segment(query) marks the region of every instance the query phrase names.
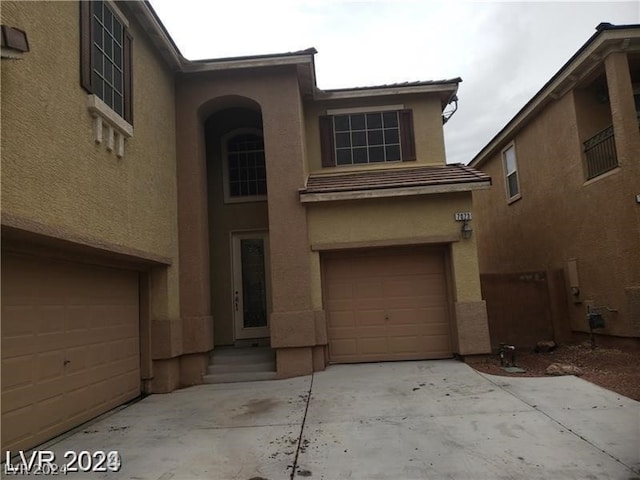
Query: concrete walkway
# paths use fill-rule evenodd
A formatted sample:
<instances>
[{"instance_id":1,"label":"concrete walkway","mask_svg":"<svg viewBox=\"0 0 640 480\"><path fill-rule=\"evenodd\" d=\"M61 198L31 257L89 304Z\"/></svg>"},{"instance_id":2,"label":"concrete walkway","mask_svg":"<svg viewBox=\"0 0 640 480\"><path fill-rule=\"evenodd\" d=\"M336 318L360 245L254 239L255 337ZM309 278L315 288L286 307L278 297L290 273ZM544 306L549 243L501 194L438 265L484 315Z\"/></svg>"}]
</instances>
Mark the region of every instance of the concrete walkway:
<instances>
[{"instance_id":1,"label":"concrete walkway","mask_svg":"<svg viewBox=\"0 0 640 480\"><path fill-rule=\"evenodd\" d=\"M44 448L55 451L60 462L65 451L119 451L123 463L120 472L72 474L72 478L285 480L290 478L353 479L640 479L640 404L575 377L537 378L511 378L479 374L461 362L445 360L331 366L325 371L304 378L237 384L203 385L145 399L104 418Z\"/></svg>"}]
</instances>

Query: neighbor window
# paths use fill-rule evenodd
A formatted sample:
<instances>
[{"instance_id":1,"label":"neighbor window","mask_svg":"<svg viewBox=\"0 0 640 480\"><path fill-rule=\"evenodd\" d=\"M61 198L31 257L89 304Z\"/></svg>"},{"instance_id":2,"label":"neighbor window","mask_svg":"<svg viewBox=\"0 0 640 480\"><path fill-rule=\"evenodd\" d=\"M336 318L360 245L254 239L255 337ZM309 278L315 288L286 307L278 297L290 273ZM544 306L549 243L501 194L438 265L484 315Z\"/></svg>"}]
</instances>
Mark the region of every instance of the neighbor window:
<instances>
[{"instance_id":1,"label":"neighbor window","mask_svg":"<svg viewBox=\"0 0 640 480\"><path fill-rule=\"evenodd\" d=\"M88 92L96 95L110 108L127 122L132 123L131 93L131 37L127 30L126 19L110 1L95 0L89 2L80 0L81 30L81 84Z\"/></svg>"},{"instance_id":2,"label":"neighbor window","mask_svg":"<svg viewBox=\"0 0 640 480\"><path fill-rule=\"evenodd\" d=\"M322 154L322 163L324 167L416 160L413 130L412 110L402 110L349 113L324 116L320 118L320 131Z\"/></svg>"},{"instance_id":3,"label":"neighbor window","mask_svg":"<svg viewBox=\"0 0 640 480\"><path fill-rule=\"evenodd\" d=\"M513 144L512 144L503 151L502 155L506 181L507 195L509 202L521 197L520 191L518 174L515 148Z\"/></svg>"},{"instance_id":4,"label":"neighbor window","mask_svg":"<svg viewBox=\"0 0 640 480\"><path fill-rule=\"evenodd\" d=\"M226 192L228 201L249 200L258 200L266 198L267 191L264 144L262 137L256 134L239 134L227 140L226 147Z\"/></svg>"}]
</instances>

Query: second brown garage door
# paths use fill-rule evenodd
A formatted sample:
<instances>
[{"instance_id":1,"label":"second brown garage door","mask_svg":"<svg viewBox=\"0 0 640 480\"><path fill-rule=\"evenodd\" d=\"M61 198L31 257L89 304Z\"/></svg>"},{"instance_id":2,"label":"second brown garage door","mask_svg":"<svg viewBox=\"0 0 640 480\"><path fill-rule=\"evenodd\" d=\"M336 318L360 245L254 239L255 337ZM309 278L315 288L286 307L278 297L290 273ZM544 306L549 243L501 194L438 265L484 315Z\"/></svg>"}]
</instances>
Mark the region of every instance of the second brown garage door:
<instances>
[{"instance_id":1,"label":"second brown garage door","mask_svg":"<svg viewBox=\"0 0 640 480\"><path fill-rule=\"evenodd\" d=\"M30 448L138 396L140 391L138 276L136 272L21 255L2 254L2 451Z\"/></svg>"},{"instance_id":2,"label":"second brown garage door","mask_svg":"<svg viewBox=\"0 0 640 480\"><path fill-rule=\"evenodd\" d=\"M337 363L446 358L452 355L444 253L442 249L430 248L386 248L325 254L322 259L324 302L328 318L329 360Z\"/></svg>"}]
</instances>

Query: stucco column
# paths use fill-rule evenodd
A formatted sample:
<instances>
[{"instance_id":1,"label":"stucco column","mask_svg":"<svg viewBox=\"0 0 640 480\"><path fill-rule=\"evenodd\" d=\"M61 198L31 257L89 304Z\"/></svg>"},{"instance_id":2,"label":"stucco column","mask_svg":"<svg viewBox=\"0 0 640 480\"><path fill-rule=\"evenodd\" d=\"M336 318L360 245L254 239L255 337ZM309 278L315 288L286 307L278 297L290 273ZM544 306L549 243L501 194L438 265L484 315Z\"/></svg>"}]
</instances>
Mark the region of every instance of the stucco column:
<instances>
[{"instance_id":1,"label":"stucco column","mask_svg":"<svg viewBox=\"0 0 640 480\"><path fill-rule=\"evenodd\" d=\"M186 104L177 109L176 121L177 129L177 167L180 291L180 310L182 322L182 355L201 354L191 359L181 358L181 380L184 385L198 382L206 365L206 353L213 348L213 324L211 316L210 295L209 244L207 208L206 161L203 124L198 115L198 105L191 104L185 99ZM182 101L179 94L176 102Z\"/></svg>"},{"instance_id":2,"label":"stucco column","mask_svg":"<svg viewBox=\"0 0 640 480\"><path fill-rule=\"evenodd\" d=\"M640 134L633 97L633 91L627 55L625 52L616 52L607 56L605 60L605 66L612 120L615 137L615 142L619 166L631 166L637 164L638 152L640 152Z\"/></svg>"},{"instance_id":3,"label":"stucco column","mask_svg":"<svg viewBox=\"0 0 640 480\"><path fill-rule=\"evenodd\" d=\"M454 279L455 309L458 353L462 355L489 353L491 349L486 306L486 302L481 297L480 282L475 235L470 239L462 239L451 244L451 260Z\"/></svg>"},{"instance_id":4,"label":"stucco column","mask_svg":"<svg viewBox=\"0 0 640 480\"><path fill-rule=\"evenodd\" d=\"M304 186L304 126L302 106L295 70L284 72L279 80L273 83L273 92L266 96L262 106L267 176L269 229L272 289L271 346L277 349L278 375L285 376L305 374L313 371L313 347L316 343L315 320L311 300L311 282L306 213L305 207L299 201L298 190Z\"/></svg>"}]
</instances>

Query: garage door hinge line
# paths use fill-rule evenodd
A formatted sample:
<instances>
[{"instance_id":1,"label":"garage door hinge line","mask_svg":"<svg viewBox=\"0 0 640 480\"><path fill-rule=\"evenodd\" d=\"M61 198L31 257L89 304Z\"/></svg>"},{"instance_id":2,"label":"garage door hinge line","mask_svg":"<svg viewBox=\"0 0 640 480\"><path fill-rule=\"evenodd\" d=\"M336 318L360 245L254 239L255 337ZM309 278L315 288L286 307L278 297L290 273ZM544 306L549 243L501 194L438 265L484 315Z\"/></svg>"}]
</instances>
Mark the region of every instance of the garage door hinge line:
<instances>
[{"instance_id":1,"label":"garage door hinge line","mask_svg":"<svg viewBox=\"0 0 640 480\"><path fill-rule=\"evenodd\" d=\"M297 468L298 458L301 448L304 430L307 414L309 407L313 385L314 375L311 375L311 380L307 396L305 409L302 423L298 440L296 452L294 460L290 477L290 480L294 480L296 474Z\"/></svg>"}]
</instances>

